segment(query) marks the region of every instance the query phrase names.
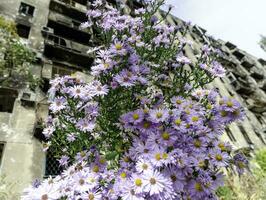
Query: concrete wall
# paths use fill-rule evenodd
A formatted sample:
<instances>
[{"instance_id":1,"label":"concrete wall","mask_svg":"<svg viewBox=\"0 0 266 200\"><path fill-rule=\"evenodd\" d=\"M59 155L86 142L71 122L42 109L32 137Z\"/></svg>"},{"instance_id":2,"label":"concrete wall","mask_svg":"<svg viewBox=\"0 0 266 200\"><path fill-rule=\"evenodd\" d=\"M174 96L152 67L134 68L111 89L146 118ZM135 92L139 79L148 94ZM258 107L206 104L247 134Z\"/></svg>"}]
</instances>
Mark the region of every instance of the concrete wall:
<instances>
[{"instance_id":1,"label":"concrete wall","mask_svg":"<svg viewBox=\"0 0 266 200\"><path fill-rule=\"evenodd\" d=\"M35 125L36 117L35 108L29 108L21 106L20 101L16 99L14 106L13 113L0 113L0 141L5 142L5 146L2 161L0 174L6 176L8 182L16 183L13 189L19 193L28 185L31 184L34 179L43 177L44 169L45 155L42 150L42 146L40 142L33 137L34 123Z\"/></svg>"},{"instance_id":2,"label":"concrete wall","mask_svg":"<svg viewBox=\"0 0 266 200\"><path fill-rule=\"evenodd\" d=\"M23 2L30 5L35 7L33 16L31 20L30 19L31 24L31 28L29 38L26 42L34 49L39 50L41 50L43 45L43 41L41 33L41 27L45 26L47 23L49 10L49 6L50 0L0 0L0 14L11 19L16 20L16 18L19 14L18 10L19 12L20 3Z\"/></svg>"}]
</instances>

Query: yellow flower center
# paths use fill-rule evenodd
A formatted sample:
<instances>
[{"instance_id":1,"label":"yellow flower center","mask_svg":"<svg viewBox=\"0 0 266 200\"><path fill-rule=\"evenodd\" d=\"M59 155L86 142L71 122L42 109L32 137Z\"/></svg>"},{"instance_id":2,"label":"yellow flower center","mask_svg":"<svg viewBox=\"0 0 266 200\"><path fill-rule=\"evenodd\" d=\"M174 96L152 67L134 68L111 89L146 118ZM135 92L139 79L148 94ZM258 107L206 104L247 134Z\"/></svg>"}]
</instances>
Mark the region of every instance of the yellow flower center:
<instances>
[{"instance_id":1,"label":"yellow flower center","mask_svg":"<svg viewBox=\"0 0 266 200\"><path fill-rule=\"evenodd\" d=\"M88 199L90 200L94 200L94 196L91 192L88 196Z\"/></svg>"},{"instance_id":2,"label":"yellow flower center","mask_svg":"<svg viewBox=\"0 0 266 200\"><path fill-rule=\"evenodd\" d=\"M190 128L190 124L186 124L186 127L187 129Z\"/></svg>"},{"instance_id":3,"label":"yellow flower center","mask_svg":"<svg viewBox=\"0 0 266 200\"><path fill-rule=\"evenodd\" d=\"M124 172L123 172L120 174L121 178L126 178L127 176L128 175Z\"/></svg>"},{"instance_id":4,"label":"yellow flower center","mask_svg":"<svg viewBox=\"0 0 266 200\"><path fill-rule=\"evenodd\" d=\"M99 162L102 164L105 164L106 160L104 158L100 158Z\"/></svg>"},{"instance_id":5,"label":"yellow flower center","mask_svg":"<svg viewBox=\"0 0 266 200\"><path fill-rule=\"evenodd\" d=\"M225 151L226 149L224 143L219 143L218 146L222 151Z\"/></svg>"},{"instance_id":6,"label":"yellow flower center","mask_svg":"<svg viewBox=\"0 0 266 200\"><path fill-rule=\"evenodd\" d=\"M176 104L181 104L182 102L182 100L176 100Z\"/></svg>"},{"instance_id":7,"label":"yellow flower center","mask_svg":"<svg viewBox=\"0 0 266 200\"><path fill-rule=\"evenodd\" d=\"M136 179L135 180L135 185L139 187L140 186L142 185L142 180L138 178Z\"/></svg>"},{"instance_id":8,"label":"yellow flower center","mask_svg":"<svg viewBox=\"0 0 266 200\"><path fill-rule=\"evenodd\" d=\"M170 136L169 133L165 132L162 134L162 138L165 140L169 140Z\"/></svg>"},{"instance_id":9,"label":"yellow flower center","mask_svg":"<svg viewBox=\"0 0 266 200\"><path fill-rule=\"evenodd\" d=\"M228 113L225 111L221 111L220 113L222 117L226 117Z\"/></svg>"},{"instance_id":10,"label":"yellow flower center","mask_svg":"<svg viewBox=\"0 0 266 200\"><path fill-rule=\"evenodd\" d=\"M144 122L143 127L146 129L150 127L152 125L148 122Z\"/></svg>"},{"instance_id":11,"label":"yellow flower center","mask_svg":"<svg viewBox=\"0 0 266 200\"><path fill-rule=\"evenodd\" d=\"M194 139L194 145L196 148L200 148L202 144L200 140L196 139L195 141Z\"/></svg>"},{"instance_id":12,"label":"yellow flower center","mask_svg":"<svg viewBox=\"0 0 266 200\"><path fill-rule=\"evenodd\" d=\"M155 185L156 183L156 179L155 178L151 178L150 181L150 182L151 185Z\"/></svg>"},{"instance_id":13,"label":"yellow flower center","mask_svg":"<svg viewBox=\"0 0 266 200\"><path fill-rule=\"evenodd\" d=\"M142 166L143 169L146 170L148 169L148 165L144 163Z\"/></svg>"},{"instance_id":14,"label":"yellow flower center","mask_svg":"<svg viewBox=\"0 0 266 200\"><path fill-rule=\"evenodd\" d=\"M118 42L115 46L115 47L117 50L121 50L122 49L122 45L119 43Z\"/></svg>"},{"instance_id":15,"label":"yellow flower center","mask_svg":"<svg viewBox=\"0 0 266 200\"><path fill-rule=\"evenodd\" d=\"M200 168L204 168L205 166L205 162L204 161L200 161L198 164L198 165Z\"/></svg>"},{"instance_id":16,"label":"yellow flower center","mask_svg":"<svg viewBox=\"0 0 266 200\"><path fill-rule=\"evenodd\" d=\"M133 119L136 120L140 119L139 118L139 115L136 113L133 114Z\"/></svg>"},{"instance_id":17,"label":"yellow flower center","mask_svg":"<svg viewBox=\"0 0 266 200\"><path fill-rule=\"evenodd\" d=\"M208 110L212 109L212 105L211 104L207 104L207 109L210 109Z\"/></svg>"},{"instance_id":18,"label":"yellow flower center","mask_svg":"<svg viewBox=\"0 0 266 200\"><path fill-rule=\"evenodd\" d=\"M104 63L104 67L107 68L110 66L108 63Z\"/></svg>"},{"instance_id":19,"label":"yellow flower center","mask_svg":"<svg viewBox=\"0 0 266 200\"><path fill-rule=\"evenodd\" d=\"M181 123L181 119L176 119L175 122L175 123L178 127Z\"/></svg>"},{"instance_id":20,"label":"yellow flower center","mask_svg":"<svg viewBox=\"0 0 266 200\"><path fill-rule=\"evenodd\" d=\"M156 115L157 118L161 118L163 114L160 112L159 111Z\"/></svg>"},{"instance_id":21,"label":"yellow flower center","mask_svg":"<svg viewBox=\"0 0 266 200\"><path fill-rule=\"evenodd\" d=\"M80 185L83 185L85 183L84 179L80 179L79 182Z\"/></svg>"},{"instance_id":22,"label":"yellow flower center","mask_svg":"<svg viewBox=\"0 0 266 200\"><path fill-rule=\"evenodd\" d=\"M203 191L203 189L200 183L195 183L195 185L194 186L197 191Z\"/></svg>"},{"instance_id":23,"label":"yellow flower center","mask_svg":"<svg viewBox=\"0 0 266 200\"><path fill-rule=\"evenodd\" d=\"M191 118L193 122L197 122L199 119L199 117L198 116L194 116Z\"/></svg>"},{"instance_id":24,"label":"yellow flower center","mask_svg":"<svg viewBox=\"0 0 266 200\"><path fill-rule=\"evenodd\" d=\"M99 172L99 168L96 164L93 168L93 172L95 172L95 173Z\"/></svg>"},{"instance_id":25,"label":"yellow flower center","mask_svg":"<svg viewBox=\"0 0 266 200\"><path fill-rule=\"evenodd\" d=\"M129 162L130 161L128 157L125 157L123 158L124 162Z\"/></svg>"},{"instance_id":26,"label":"yellow flower center","mask_svg":"<svg viewBox=\"0 0 266 200\"><path fill-rule=\"evenodd\" d=\"M162 154L158 153L156 155L155 153L155 158L157 161L161 160L161 155Z\"/></svg>"},{"instance_id":27,"label":"yellow flower center","mask_svg":"<svg viewBox=\"0 0 266 200\"><path fill-rule=\"evenodd\" d=\"M167 159L168 158L168 154L167 153L163 153L162 157L163 159Z\"/></svg>"},{"instance_id":28,"label":"yellow flower center","mask_svg":"<svg viewBox=\"0 0 266 200\"><path fill-rule=\"evenodd\" d=\"M221 155L219 154L218 153L215 157L217 161L222 161L223 159Z\"/></svg>"},{"instance_id":29,"label":"yellow flower center","mask_svg":"<svg viewBox=\"0 0 266 200\"><path fill-rule=\"evenodd\" d=\"M229 101L227 103L227 107L232 107L233 106L233 102Z\"/></svg>"},{"instance_id":30,"label":"yellow flower center","mask_svg":"<svg viewBox=\"0 0 266 200\"><path fill-rule=\"evenodd\" d=\"M45 194L41 196L41 200L48 200L48 196L49 195Z\"/></svg>"}]
</instances>

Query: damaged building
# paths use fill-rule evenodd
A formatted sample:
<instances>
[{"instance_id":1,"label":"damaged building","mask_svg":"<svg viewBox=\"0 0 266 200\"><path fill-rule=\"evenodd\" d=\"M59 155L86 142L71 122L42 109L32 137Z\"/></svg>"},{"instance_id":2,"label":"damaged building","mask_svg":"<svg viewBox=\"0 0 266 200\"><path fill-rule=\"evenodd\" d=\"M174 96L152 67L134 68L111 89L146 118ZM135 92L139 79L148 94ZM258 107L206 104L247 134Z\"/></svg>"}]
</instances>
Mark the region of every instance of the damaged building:
<instances>
[{"instance_id":1,"label":"damaged building","mask_svg":"<svg viewBox=\"0 0 266 200\"><path fill-rule=\"evenodd\" d=\"M0 0L0 14L6 18L16 21L17 32L23 41L36 53L37 61L32 68L32 73L43 79L43 86L34 92L26 88L20 89L0 87L0 173L6 175L8 180L16 183L14 191L20 192L35 179L41 179L50 175L55 175L59 173L60 169L56 160L51 153L43 153L41 140L43 140L41 123L45 120L48 114L47 91L49 87L49 80L58 75L69 75L77 73L84 76L89 73L94 58L89 52L100 43L91 30L80 30L79 25L86 20L86 13L91 1L82 0ZM227 70L226 77L214 81L212 85L218 89L220 94L236 98L245 108L246 117L243 122L231 124L224 135L224 139L229 141L237 148L247 147L252 148L259 148L266 145L266 67L266 60L258 59L239 49L234 44L220 40L215 40L206 35L206 31L195 25L190 27L186 37L194 42L193 49L185 48L185 53L191 60L203 44L214 44L221 49L224 55L220 61ZM181 26L184 22L173 16L168 16L168 23ZM127 6L136 8L141 7L140 3L128 0ZM162 10L157 16L164 15ZM116 1L107 1L112 3Z\"/></svg>"}]
</instances>

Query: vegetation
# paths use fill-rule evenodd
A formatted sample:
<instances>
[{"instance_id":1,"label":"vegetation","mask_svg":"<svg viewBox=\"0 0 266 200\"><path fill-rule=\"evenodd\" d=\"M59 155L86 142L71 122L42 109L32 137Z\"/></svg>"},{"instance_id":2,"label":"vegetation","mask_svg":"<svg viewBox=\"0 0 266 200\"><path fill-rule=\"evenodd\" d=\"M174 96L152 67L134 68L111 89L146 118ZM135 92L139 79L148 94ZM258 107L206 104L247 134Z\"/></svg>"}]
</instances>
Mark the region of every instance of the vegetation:
<instances>
[{"instance_id":1,"label":"vegetation","mask_svg":"<svg viewBox=\"0 0 266 200\"><path fill-rule=\"evenodd\" d=\"M14 23L5 19L2 17L0 17L0 85L4 87L12 87L19 88L24 86L28 84L33 90L38 84L39 80L30 73L30 68L35 60L35 56L33 52L20 41L20 39L16 33L16 27Z\"/></svg>"},{"instance_id":2,"label":"vegetation","mask_svg":"<svg viewBox=\"0 0 266 200\"><path fill-rule=\"evenodd\" d=\"M19 198L19 194L15 192L14 188L18 185L18 182L13 182L7 181L6 176L2 175L0 175L0 199L3 200L10 200L10 199L14 200L18 200Z\"/></svg>"},{"instance_id":3,"label":"vegetation","mask_svg":"<svg viewBox=\"0 0 266 200\"><path fill-rule=\"evenodd\" d=\"M250 172L242 175L241 177L234 176L234 175L229 173L225 182L225 186L221 187L217 190L217 193L221 200L265 200L266 198L266 149L256 151L254 159L251 160L250 165Z\"/></svg>"}]
</instances>

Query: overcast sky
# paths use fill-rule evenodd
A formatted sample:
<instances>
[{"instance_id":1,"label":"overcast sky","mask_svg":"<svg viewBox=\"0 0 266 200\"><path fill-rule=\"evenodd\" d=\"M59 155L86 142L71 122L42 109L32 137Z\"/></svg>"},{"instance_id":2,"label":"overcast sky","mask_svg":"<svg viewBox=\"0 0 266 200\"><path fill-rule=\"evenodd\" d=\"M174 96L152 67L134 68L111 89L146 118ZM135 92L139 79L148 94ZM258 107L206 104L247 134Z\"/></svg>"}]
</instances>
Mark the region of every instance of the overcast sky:
<instances>
[{"instance_id":1,"label":"overcast sky","mask_svg":"<svg viewBox=\"0 0 266 200\"><path fill-rule=\"evenodd\" d=\"M176 16L186 21L190 21L194 24L196 24L207 30L208 34L213 36L218 39L221 39L225 41L230 41L235 44L240 48L257 57L266 59L266 53L259 47L258 43L260 39L260 34L266 35L266 0L168 0L166 2L175 6L173 13Z\"/></svg>"}]
</instances>

